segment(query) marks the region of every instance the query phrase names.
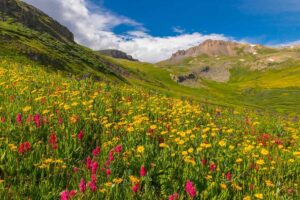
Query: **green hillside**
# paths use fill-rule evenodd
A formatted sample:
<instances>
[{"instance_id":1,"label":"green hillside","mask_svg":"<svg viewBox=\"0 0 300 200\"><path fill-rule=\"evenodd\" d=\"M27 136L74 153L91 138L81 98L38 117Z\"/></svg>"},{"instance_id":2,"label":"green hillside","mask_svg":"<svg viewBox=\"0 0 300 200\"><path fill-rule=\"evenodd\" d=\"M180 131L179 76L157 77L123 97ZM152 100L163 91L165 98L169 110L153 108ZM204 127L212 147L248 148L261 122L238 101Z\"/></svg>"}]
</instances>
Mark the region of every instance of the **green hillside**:
<instances>
[{"instance_id":1,"label":"green hillside","mask_svg":"<svg viewBox=\"0 0 300 200\"><path fill-rule=\"evenodd\" d=\"M295 62L288 66L277 67L272 69L258 70L250 70L249 67L240 67L237 65L229 71L231 75L229 81L225 83L218 82L203 78L198 78L199 87L192 87L183 85L172 80L170 74L174 73L181 74L187 74L188 68L181 67L181 71L174 67L163 68L152 64L135 62L119 59L107 58L134 74L129 80L133 84L140 85L147 88L154 89L174 97L184 97L213 104L228 106L233 106L254 108L274 112L279 112L293 114L300 113L300 105L297 103L300 96L300 63ZM204 60L209 58L205 56ZM230 58L232 59L239 60L236 58ZM213 58L208 59L213 60Z\"/></svg>"},{"instance_id":2,"label":"green hillside","mask_svg":"<svg viewBox=\"0 0 300 200\"><path fill-rule=\"evenodd\" d=\"M11 1L4 1L0 3L0 16L2 20L0 20L0 46L1 48L0 55L2 59L7 59L16 60L24 62L36 62L51 70L59 70L66 74L75 74L79 77L93 76L97 79L114 80L123 79L121 75L117 72L118 68L110 63L99 55L95 53L91 50L83 46L76 44L73 40L73 34L64 27L40 11L22 2L10 0Z\"/></svg>"}]
</instances>

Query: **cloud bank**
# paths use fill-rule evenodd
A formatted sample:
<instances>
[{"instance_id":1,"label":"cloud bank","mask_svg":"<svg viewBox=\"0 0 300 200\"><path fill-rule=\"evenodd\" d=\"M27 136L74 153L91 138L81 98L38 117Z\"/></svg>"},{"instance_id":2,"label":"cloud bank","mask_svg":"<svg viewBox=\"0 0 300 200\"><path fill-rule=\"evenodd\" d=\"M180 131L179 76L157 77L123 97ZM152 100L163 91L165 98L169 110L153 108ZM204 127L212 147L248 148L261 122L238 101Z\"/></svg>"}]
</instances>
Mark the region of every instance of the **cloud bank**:
<instances>
[{"instance_id":1,"label":"cloud bank","mask_svg":"<svg viewBox=\"0 0 300 200\"><path fill-rule=\"evenodd\" d=\"M227 40L230 39L221 34L214 34L204 35L198 32L192 33L179 33L179 35L162 37L153 36L147 33L147 29L140 23L127 17L116 14L102 7L93 4L87 0L22 0L38 8L69 28L74 34L76 41L95 50L108 49L118 49L125 52L142 61L153 62L157 62L169 58L176 50L185 49L197 45L207 39L214 39ZM125 34L120 35L113 32L114 28L121 25L126 25L132 29Z\"/></svg>"}]
</instances>

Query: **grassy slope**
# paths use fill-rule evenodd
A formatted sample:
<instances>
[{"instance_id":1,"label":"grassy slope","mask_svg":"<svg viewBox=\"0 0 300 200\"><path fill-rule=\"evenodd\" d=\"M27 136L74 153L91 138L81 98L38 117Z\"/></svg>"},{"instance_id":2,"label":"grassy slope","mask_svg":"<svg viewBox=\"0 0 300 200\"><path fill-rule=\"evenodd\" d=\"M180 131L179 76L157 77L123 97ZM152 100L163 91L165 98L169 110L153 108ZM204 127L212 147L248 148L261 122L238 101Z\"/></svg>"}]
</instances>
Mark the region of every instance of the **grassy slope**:
<instances>
[{"instance_id":1,"label":"grassy slope","mask_svg":"<svg viewBox=\"0 0 300 200\"><path fill-rule=\"evenodd\" d=\"M170 78L170 72L164 69L151 64L134 62L118 59L108 58L113 62L118 64L129 70L137 76L129 78L129 82L166 93L171 96L180 97L184 96L193 99L221 105L257 108L263 110L280 112L292 114L296 114L300 113L300 106L297 101L300 97L300 81L299 77L300 67L297 63L282 63L283 66L277 69L266 70L262 71L250 71L242 67L238 67L239 63L237 62L236 67L231 70L231 80L227 83L217 83L213 81L206 80L202 80L203 88L192 88L183 86L176 83ZM250 61L254 59L248 56L247 60Z\"/></svg>"},{"instance_id":2,"label":"grassy slope","mask_svg":"<svg viewBox=\"0 0 300 200\"><path fill-rule=\"evenodd\" d=\"M74 43L68 42L61 42L47 34L43 34L39 32L29 29L18 23L15 23L12 19L5 22L0 20L0 45L1 49L0 54L1 58L29 62L28 59L36 61L50 70L59 70L67 74L70 73L75 74L79 77L85 76L88 74L99 78L103 80L113 80L122 79L122 77L113 72L108 61L104 59L99 55L95 54L92 50Z\"/></svg>"}]
</instances>

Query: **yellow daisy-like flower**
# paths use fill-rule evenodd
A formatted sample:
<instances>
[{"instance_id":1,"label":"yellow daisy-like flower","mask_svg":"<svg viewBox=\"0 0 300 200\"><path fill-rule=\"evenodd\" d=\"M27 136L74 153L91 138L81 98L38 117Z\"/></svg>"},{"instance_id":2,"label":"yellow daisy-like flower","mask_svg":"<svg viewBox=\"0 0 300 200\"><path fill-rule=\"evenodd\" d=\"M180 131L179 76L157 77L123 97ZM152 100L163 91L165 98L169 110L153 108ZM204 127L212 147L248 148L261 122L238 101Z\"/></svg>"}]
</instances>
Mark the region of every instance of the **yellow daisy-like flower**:
<instances>
[{"instance_id":1,"label":"yellow daisy-like flower","mask_svg":"<svg viewBox=\"0 0 300 200\"><path fill-rule=\"evenodd\" d=\"M198 152L200 152L204 149L202 147L198 147L196 150Z\"/></svg>"},{"instance_id":2,"label":"yellow daisy-like flower","mask_svg":"<svg viewBox=\"0 0 300 200\"><path fill-rule=\"evenodd\" d=\"M157 127L157 125L152 125L151 124L150 129L155 130Z\"/></svg>"},{"instance_id":3,"label":"yellow daisy-like flower","mask_svg":"<svg viewBox=\"0 0 300 200\"><path fill-rule=\"evenodd\" d=\"M138 146L137 149L138 154L139 153L143 153L145 148L143 147L145 146Z\"/></svg>"},{"instance_id":4,"label":"yellow daisy-like flower","mask_svg":"<svg viewBox=\"0 0 300 200\"><path fill-rule=\"evenodd\" d=\"M31 110L32 107L30 106L26 106L23 108L23 112L29 112L27 111Z\"/></svg>"},{"instance_id":5,"label":"yellow daisy-like flower","mask_svg":"<svg viewBox=\"0 0 300 200\"><path fill-rule=\"evenodd\" d=\"M271 182L273 181L267 180L265 182L268 187L274 187L274 184Z\"/></svg>"},{"instance_id":6,"label":"yellow daisy-like flower","mask_svg":"<svg viewBox=\"0 0 300 200\"><path fill-rule=\"evenodd\" d=\"M136 177L131 175L130 177L129 175L129 178L132 184L138 183L139 181L140 180Z\"/></svg>"},{"instance_id":7,"label":"yellow daisy-like flower","mask_svg":"<svg viewBox=\"0 0 300 200\"><path fill-rule=\"evenodd\" d=\"M236 163L240 163L244 160L242 158L238 158L237 160L236 158Z\"/></svg>"},{"instance_id":8,"label":"yellow daisy-like flower","mask_svg":"<svg viewBox=\"0 0 300 200\"><path fill-rule=\"evenodd\" d=\"M300 151L296 152L293 152L293 155L296 157L300 157Z\"/></svg>"},{"instance_id":9,"label":"yellow daisy-like flower","mask_svg":"<svg viewBox=\"0 0 300 200\"><path fill-rule=\"evenodd\" d=\"M268 149L267 151L264 147L261 151L261 154L264 155L268 155L269 154Z\"/></svg>"},{"instance_id":10,"label":"yellow daisy-like flower","mask_svg":"<svg viewBox=\"0 0 300 200\"><path fill-rule=\"evenodd\" d=\"M189 148L188 151L189 153L193 153L194 149L193 148Z\"/></svg>"},{"instance_id":11,"label":"yellow daisy-like flower","mask_svg":"<svg viewBox=\"0 0 300 200\"><path fill-rule=\"evenodd\" d=\"M182 154L184 156L188 155L188 152L187 151L183 151Z\"/></svg>"},{"instance_id":12,"label":"yellow daisy-like flower","mask_svg":"<svg viewBox=\"0 0 300 200\"><path fill-rule=\"evenodd\" d=\"M123 179L121 178L117 178L113 179L113 182L117 184L119 184L123 182Z\"/></svg>"},{"instance_id":13,"label":"yellow daisy-like flower","mask_svg":"<svg viewBox=\"0 0 300 200\"><path fill-rule=\"evenodd\" d=\"M165 143L160 143L159 146L161 148L168 148L169 146Z\"/></svg>"},{"instance_id":14,"label":"yellow daisy-like flower","mask_svg":"<svg viewBox=\"0 0 300 200\"><path fill-rule=\"evenodd\" d=\"M236 184L232 184L232 188L233 187L237 190L241 191L242 189L242 187Z\"/></svg>"},{"instance_id":15,"label":"yellow daisy-like flower","mask_svg":"<svg viewBox=\"0 0 300 200\"><path fill-rule=\"evenodd\" d=\"M107 191L105 190L107 189L103 188L99 190L101 193L105 193Z\"/></svg>"},{"instance_id":16,"label":"yellow daisy-like flower","mask_svg":"<svg viewBox=\"0 0 300 200\"><path fill-rule=\"evenodd\" d=\"M226 142L223 140L222 140L217 144L220 144L218 145L222 147L226 146Z\"/></svg>"},{"instance_id":17,"label":"yellow daisy-like flower","mask_svg":"<svg viewBox=\"0 0 300 200\"><path fill-rule=\"evenodd\" d=\"M112 183L111 182L107 182L103 184L107 187L111 187L112 185Z\"/></svg>"},{"instance_id":18,"label":"yellow daisy-like flower","mask_svg":"<svg viewBox=\"0 0 300 200\"><path fill-rule=\"evenodd\" d=\"M256 161L256 164L261 165L265 164L264 160L262 159L260 159Z\"/></svg>"},{"instance_id":19,"label":"yellow daisy-like flower","mask_svg":"<svg viewBox=\"0 0 300 200\"><path fill-rule=\"evenodd\" d=\"M257 199L263 199L263 194L262 193L259 193L254 195Z\"/></svg>"},{"instance_id":20,"label":"yellow daisy-like flower","mask_svg":"<svg viewBox=\"0 0 300 200\"><path fill-rule=\"evenodd\" d=\"M250 196L246 196L242 199L245 200L251 200L251 197Z\"/></svg>"},{"instance_id":21,"label":"yellow daisy-like flower","mask_svg":"<svg viewBox=\"0 0 300 200\"><path fill-rule=\"evenodd\" d=\"M220 186L222 189L226 189L227 187L227 185L223 183L221 183Z\"/></svg>"},{"instance_id":22,"label":"yellow daisy-like flower","mask_svg":"<svg viewBox=\"0 0 300 200\"><path fill-rule=\"evenodd\" d=\"M11 151L16 151L17 150L17 146L13 144L9 144L8 147L9 147Z\"/></svg>"}]
</instances>

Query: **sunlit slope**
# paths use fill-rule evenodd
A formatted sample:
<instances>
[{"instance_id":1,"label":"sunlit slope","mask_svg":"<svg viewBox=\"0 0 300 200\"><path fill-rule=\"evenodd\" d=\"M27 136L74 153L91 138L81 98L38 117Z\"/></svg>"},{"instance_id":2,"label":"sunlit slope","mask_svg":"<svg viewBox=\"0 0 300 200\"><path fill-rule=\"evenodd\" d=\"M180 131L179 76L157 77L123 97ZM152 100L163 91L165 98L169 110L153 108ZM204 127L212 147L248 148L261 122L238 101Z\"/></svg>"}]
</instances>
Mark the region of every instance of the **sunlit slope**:
<instances>
[{"instance_id":1,"label":"sunlit slope","mask_svg":"<svg viewBox=\"0 0 300 200\"><path fill-rule=\"evenodd\" d=\"M114 66L102 57L90 49L77 44L74 40L73 34L65 27L41 11L19 0L6 0L0 2L0 58L20 62L34 62L50 70L60 71L66 74L70 74L75 75L79 78L86 77L93 77L97 80L118 80L122 79L122 75L118 70L117 66Z\"/></svg>"},{"instance_id":2,"label":"sunlit slope","mask_svg":"<svg viewBox=\"0 0 300 200\"><path fill-rule=\"evenodd\" d=\"M136 75L130 77L128 80L133 84L141 85L145 87L154 89L168 94L172 96L181 97L185 96L193 99L210 103L222 105L236 106L243 107L243 106L266 110L287 113L300 113L300 107L298 100L300 97L300 63L296 62L284 63L279 67L261 70L251 70L246 67L241 67L237 64L234 68L230 69L230 77L229 81L225 83L221 83L211 80L199 77L200 87L194 88L189 87L179 84L172 80L170 75L173 71L151 64L145 63L133 62L120 59L114 59L110 58L111 61L116 63Z\"/></svg>"}]
</instances>

